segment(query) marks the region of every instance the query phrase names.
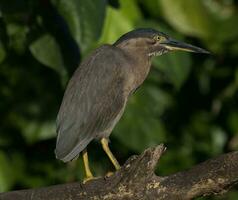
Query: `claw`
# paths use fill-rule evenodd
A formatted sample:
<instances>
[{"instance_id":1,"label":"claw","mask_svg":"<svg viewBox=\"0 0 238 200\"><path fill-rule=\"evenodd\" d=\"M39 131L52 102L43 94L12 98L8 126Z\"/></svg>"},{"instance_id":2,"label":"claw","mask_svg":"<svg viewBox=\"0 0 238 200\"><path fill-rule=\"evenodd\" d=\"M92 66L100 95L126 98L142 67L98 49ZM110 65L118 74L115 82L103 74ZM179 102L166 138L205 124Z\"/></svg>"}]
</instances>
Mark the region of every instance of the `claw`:
<instances>
[{"instance_id":1,"label":"claw","mask_svg":"<svg viewBox=\"0 0 238 200\"><path fill-rule=\"evenodd\" d=\"M99 178L101 177L97 177L91 176L92 177L88 177L84 178L83 183L84 184L85 184L89 181L94 180Z\"/></svg>"},{"instance_id":2,"label":"claw","mask_svg":"<svg viewBox=\"0 0 238 200\"><path fill-rule=\"evenodd\" d=\"M109 177L113 175L115 173L111 172L108 172L105 176L105 177Z\"/></svg>"}]
</instances>

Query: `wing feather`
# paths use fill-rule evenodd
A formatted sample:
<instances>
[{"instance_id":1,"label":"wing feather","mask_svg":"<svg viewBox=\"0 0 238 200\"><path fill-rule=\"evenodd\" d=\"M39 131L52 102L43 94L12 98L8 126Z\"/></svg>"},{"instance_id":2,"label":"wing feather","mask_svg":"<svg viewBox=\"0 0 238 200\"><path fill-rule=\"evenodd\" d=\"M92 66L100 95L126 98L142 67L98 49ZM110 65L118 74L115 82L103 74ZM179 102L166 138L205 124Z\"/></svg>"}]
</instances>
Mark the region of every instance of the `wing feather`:
<instances>
[{"instance_id":1,"label":"wing feather","mask_svg":"<svg viewBox=\"0 0 238 200\"><path fill-rule=\"evenodd\" d=\"M123 95L123 72L121 62L124 58L122 52L116 47L108 45L104 45L96 50L93 54L80 65L69 82L58 114L56 123L57 129L57 141L55 153L57 158L66 162L71 160L79 154L88 144L92 139L99 137L112 126L115 119L124 107L126 98Z\"/></svg>"}]
</instances>

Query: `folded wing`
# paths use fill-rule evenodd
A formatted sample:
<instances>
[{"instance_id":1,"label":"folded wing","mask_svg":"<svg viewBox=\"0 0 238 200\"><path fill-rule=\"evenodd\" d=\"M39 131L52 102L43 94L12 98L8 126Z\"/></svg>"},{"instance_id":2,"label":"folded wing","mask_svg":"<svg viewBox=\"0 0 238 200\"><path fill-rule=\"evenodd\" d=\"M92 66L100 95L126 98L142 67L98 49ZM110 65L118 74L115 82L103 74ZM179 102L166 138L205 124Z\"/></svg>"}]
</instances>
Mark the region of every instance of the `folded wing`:
<instances>
[{"instance_id":1,"label":"folded wing","mask_svg":"<svg viewBox=\"0 0 238 200\"><path fill-rule=\"evenodd\" d=\"M71 160L79 154L89 143L92 139L102 137L104 133L110 129L118 115L123 110L126 99L123 94L123 86L124 78L121 64L123 59L123 55L119 49L113 46L105 45L99 48L80 65L69 82L58 114L56 123L57 129L57 141L55 153L57 158L67 162Z\"/></svg>"}]
</instances>

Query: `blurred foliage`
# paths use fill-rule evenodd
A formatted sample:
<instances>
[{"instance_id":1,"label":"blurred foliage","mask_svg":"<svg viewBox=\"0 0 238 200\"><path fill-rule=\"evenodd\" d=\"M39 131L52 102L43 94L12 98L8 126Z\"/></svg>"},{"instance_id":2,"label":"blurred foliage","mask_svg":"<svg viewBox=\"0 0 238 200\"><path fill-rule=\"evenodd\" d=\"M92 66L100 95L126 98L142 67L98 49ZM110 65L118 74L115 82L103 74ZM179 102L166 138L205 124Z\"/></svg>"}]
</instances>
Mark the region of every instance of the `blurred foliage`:
<instances>
[{"instance_id":1,"label":"blurred foliage","mask_svg":"<svg viewBox=\"0 0 238 200\"><path fill-rule=\"evenodd\" d=\"M65 164L55 159L54 155L55 139L55 120L62 98L67 81L80 62L95 48L104 43L112 43L121 35L137 27L151 27L165 32L176 38L202 47L212 52L212 56L204 55L197 55L179 52L172 53L154 59L151 72L143 85L130 99L124 115L111 136L113 150L122 164L130 155L142 152L145 148L165 142L169 149L160 162L158 173L163 175L186 169L204 160L222 153L238 149L238 66L237 62L238 50L238 3L234 0L199 0L195 1L187 0L99 0L10 0L0 0L0 119L0 191L44 186L78 180L84 176L81 159ZM94 173L101 176L113 168L97 142L89 145L90 160ZM234 189L223 197L217 199L238 199L238 191Z\"/></svg>"}]
</instances>

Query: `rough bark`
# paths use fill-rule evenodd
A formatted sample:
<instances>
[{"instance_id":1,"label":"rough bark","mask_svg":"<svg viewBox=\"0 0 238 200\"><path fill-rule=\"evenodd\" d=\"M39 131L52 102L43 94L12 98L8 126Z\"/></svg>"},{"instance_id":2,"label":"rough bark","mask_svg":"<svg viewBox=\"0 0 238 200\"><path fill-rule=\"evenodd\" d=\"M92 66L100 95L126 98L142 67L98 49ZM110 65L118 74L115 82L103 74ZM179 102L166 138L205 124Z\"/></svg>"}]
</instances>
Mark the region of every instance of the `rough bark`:
<instances>
[{"instance_id":1,"label":"rough bark","mask_svg":"<svg viewBox=\"0 0 238 200\"><path fill-rule=\"evenodd\" d=\"M80 183L72 183L47 187L43 188L16 191L0 194L0 200L74 200L78 199L87 200L128 200L126 199L135 200L152 200L157 199L166 200L181 199L186 200L205 195L221 194L227 191L232 186L238 182L238 152L233 152L225 154L213 159L204 162L195 166L189 170L180 172L164 177L162 177L155 175L154 170L159 159L165 150L164 144L156 147L148 149L139 156L131 156L122 168L113 175L107 178L101 178L90 181L84 184Z\"/></svg>"}]
</instances>

